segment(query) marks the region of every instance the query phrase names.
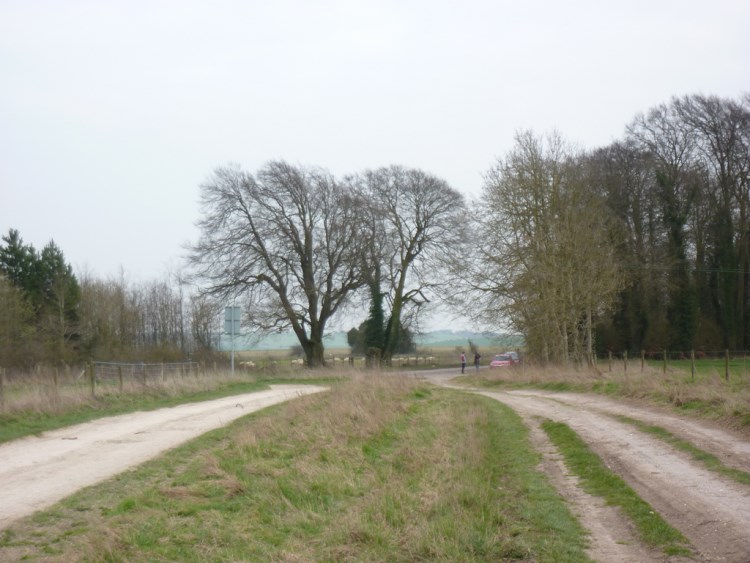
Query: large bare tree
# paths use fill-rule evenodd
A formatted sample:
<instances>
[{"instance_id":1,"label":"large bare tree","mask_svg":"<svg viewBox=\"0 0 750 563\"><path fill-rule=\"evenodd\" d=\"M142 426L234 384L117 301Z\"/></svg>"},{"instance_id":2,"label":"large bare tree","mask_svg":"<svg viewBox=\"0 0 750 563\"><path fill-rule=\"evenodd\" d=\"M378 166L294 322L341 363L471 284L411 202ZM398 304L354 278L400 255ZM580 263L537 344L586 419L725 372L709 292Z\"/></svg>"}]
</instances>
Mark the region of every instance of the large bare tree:
<instances>
[{"instance_id":1,"label":"large bare tree","mask_svg":"<svg viewBox=\"0 0 750 563\"><path fill-rule=\"evenodd\" d=\"M351 180L366 203L360 207L361 224L369 234L362 239L369 244L361 256L365 259L364 271L374 304L383 295L383 304L388 307L383 332L382 357L388 363L399 345L401 328L430 300L430 291L445 281L440 274L441 267L446 261L446 257L454 255L462 236L466 209L463 196L441 179L418 169L411 169L395 165L365 172Z\"/></svg>"},{"instance_id":2,"label":"large bare tree","mask_svg":"<svg viewBox=\"0 0 750 563\"><path fill-rule=\"evenodd\" d=\"M202 233L198 242L192 247L191 260L209 293L227 297L240 297L248 306L251 324L264 332L292 328L304 351L308 367L324 364L323 339L327 323L344 305L351 293L363 284L359 259L359 236L353 199L323 169L292 166L286 162L276 161L267 164L254 176L236 166L220 167L201 187L203 217L199 223Z\"/></svg>"}]
</instances>

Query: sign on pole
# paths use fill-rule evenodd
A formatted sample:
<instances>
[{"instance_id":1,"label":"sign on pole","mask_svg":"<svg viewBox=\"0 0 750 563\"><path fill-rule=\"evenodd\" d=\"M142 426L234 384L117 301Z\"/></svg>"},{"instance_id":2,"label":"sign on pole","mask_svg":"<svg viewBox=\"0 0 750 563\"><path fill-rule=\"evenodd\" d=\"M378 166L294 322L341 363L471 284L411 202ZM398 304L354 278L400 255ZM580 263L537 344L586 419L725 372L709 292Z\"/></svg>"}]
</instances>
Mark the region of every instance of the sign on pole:
<instances>
[{"instance_id":1,"label":"sign on pole","mask_svg":"<svg viewBox=\"0 0 750 563\"><path fill-rule=\"evenodd\" d=\"M238 306L229 306L225 308L225 333L231 335L235 335L240 333L241 308Z\"/></svg>"},{"instance_id":2,"label":"sign on pole","mask_svg":"<svg viewBox=\"0 0 750 563\"><path fill-rule=\"evenodd\" d=\"M225 333L230 334L231 348L231 373L234 374L234 336L240 333L241 308L238 306L229 306L225 308Z\"/></svg>"}]
</instances>

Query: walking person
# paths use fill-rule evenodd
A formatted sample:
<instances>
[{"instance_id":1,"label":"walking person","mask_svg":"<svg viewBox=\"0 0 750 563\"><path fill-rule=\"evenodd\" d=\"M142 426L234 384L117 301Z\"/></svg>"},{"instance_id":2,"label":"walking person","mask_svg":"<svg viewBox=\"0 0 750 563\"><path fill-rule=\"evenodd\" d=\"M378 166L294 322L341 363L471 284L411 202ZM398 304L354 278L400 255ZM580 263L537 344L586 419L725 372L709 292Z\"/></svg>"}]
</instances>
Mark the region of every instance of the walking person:
<instances>
[{"instance_id":1,"label":"walking person","mask_svg":"<svg viewBox=\"0 0 750 563\"><path fill-rule=\"evenodd\" d=\"M474 356L474 360L475 370L478 373L480 366L480 361L481 355L476 351Z\"/></svg>"},{"instance_id":2,"label":"walking person","mask_svg":"<svg viewBox=\"0 0 750 563\"><path fill-rule=\"evenodd\" d=\"M461 373L464 374L465 372L466 360L466 356L464 352L462 352L460 356L461 366Z\"/></svg>"}]
</instances>

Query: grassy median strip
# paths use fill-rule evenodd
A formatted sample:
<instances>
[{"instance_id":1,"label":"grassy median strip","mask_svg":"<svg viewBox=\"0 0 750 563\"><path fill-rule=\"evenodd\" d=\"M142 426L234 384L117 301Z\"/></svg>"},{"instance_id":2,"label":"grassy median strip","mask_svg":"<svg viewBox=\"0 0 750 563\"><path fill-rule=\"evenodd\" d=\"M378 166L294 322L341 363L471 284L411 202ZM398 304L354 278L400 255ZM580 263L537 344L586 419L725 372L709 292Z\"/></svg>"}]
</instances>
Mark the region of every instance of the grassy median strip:
<instances>
[{"instance_id":1,"label":"grassy median strip","mask_svg":"<svg viewBox=\"0 0 750 563\"><path fill-rule=\"evenodd\" d=\"M647 503L638 496L618 475L607 469L600 459L568 425L547 420L541 426L563 455L567 466L580 478L584 490L605 499L608 504L618 506L634 523L642 540L648 545L661 549L668 555L689 555L688 541L680 532L672 527Z\"/></svg>"},{"instance_id":2,"label":"grassy median strip","mask_svg":"<svg viewBox=\"0 0 750 563\"><path fill-rule=\"evenodd\" d=\"M678 450L688 453L693 459L703 464L706 469L730 478L741 484L750 485L750 473L737 469L729 467L724 464L715 456L698 448L691 443L676 436L664 428L646 423L626 416L621 415L616 417L618 420L634 426L643 432L647 433L671 445Z\"/></svg>"},{"instance_id":3,"label":"grassy median strip","mask_svg":"<svg viewBox=\"0 0 750 563\"><path fill-rule=\"evenodd\" d=\"M305 397L252 414L101 485L87 489L51 509L14 525L0 537L0 560L53 556L56 560L153 561L312 561L409 561L420 560L586 562L584 532L549 483L536 469L539 459L529 443L526 429L517 415L495 400L435 387L399 376L367 376L333 387L330 392Z\"/></svg>"}]
</instances>

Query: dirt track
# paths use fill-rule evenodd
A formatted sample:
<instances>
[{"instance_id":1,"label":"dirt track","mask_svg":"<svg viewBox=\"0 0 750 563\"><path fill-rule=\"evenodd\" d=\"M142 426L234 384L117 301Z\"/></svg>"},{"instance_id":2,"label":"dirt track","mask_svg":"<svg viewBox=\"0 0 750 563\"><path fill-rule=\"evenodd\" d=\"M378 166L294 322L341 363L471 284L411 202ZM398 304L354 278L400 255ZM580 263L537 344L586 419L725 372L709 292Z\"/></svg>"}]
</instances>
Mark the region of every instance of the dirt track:
<instances>
[{"instance_id":1,"label":"dirt track","mask_svg":"<svg viewBox=\"0 0 750 563\"><path fill-rule=\"evenodd\" d=\"M323 387L307 385L274 385L270 390L145 412L140 412L105 418L0 445L0 530L9 525L12 521L49 506L80 489L96 483L141 463L166 450L256 410L306 394L323 391Z\"/></svg>"},{"instance_id":2,"label":"dirt track","mask_svg":"<svg viewBox=\"0 0 750 563\"><path fill-rule=\"evenodd\" d=\"M750 488L708 470L682 452L626 423L618 421L614 416L621 415L667 429L673 434L716 456L728 466L750 472L750 440L707 423L681 417L651 406L618 401L595 395L528 390L510 391L490 391L453 386L449 380L456 375L455 369L418 374L436 384L475 392L503 402L519 414L530 428L532 444L543 454L542 468L590 533L592 559L605 562L679 561L647 549L639 544L629 523L616 510L584 492L564 465L561 457L539 426L544 419L567 423L601 457L609 468L618 474L670 523L687 537L697 552L697 561L750 563Z\"/></svg>"},{"instance_id":3,"label":"dirt track","mask_svg":"<svg viewBox=\"0 0 750 563\"><path fill-rule=\"evenodd\" d=\"M653 410L624 405L601 397L546 393L536 391L486 392L482 394L501 401L523 416L532 427L540 417L566 423L582 437L602 458L609 467L621 476L672 525L684 534L698 551L701 561L750 561L750 488L710 472L679 451L625 423L616 420L610 415L621 414L665 428L715 454L726 463L746 470L750 469L750 444L719 430ZM627 539L613 536L614 545ZM601 539L602 547L609 542Z\"/></svg>"}]
</instances>

